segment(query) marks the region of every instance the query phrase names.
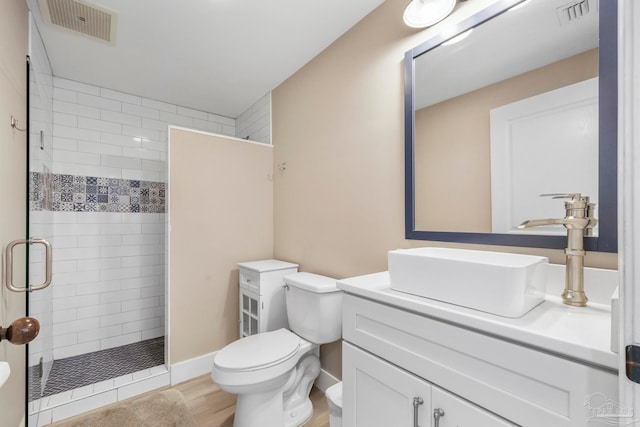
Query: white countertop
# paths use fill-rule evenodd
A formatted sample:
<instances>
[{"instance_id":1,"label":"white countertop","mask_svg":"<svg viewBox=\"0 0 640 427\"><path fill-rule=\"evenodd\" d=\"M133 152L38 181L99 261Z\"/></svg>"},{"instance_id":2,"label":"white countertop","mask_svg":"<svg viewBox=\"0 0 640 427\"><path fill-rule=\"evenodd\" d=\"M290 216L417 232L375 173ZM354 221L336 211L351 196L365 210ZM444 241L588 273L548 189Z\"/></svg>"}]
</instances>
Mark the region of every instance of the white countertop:
<instances>
[{"instance_id":1,"label":"white countertop","mask_svg":"<svg viewBox=\"0 0 640 427\"><path fill-rule=\"evenodd\" d=\"M380 302L481 332L556 354L575 360L617 371L618 367L617 354L610 351L611 325L611 309L609 304L589 302L586 307L572 307L561 303L560 297L548 295L544 301L520 318L507 318L447 303L392 290L388 272L382 272L338 281L338 287L348 293Z\"/></svg>"}]
</instances>

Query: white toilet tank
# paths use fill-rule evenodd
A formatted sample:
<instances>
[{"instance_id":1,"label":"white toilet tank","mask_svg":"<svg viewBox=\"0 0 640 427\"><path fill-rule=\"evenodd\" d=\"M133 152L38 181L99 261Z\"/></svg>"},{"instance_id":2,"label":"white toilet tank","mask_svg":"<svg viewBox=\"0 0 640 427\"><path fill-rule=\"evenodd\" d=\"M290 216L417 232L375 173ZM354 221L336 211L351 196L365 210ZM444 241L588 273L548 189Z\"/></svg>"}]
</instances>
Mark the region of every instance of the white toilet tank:
<instances>
[{"instance_id":1,"label":"white toilet tank","mask_svg":"<svg viewBox=\"0 0 640 427\"><path fill-rule=\"evenodd\" d=\"M299 272L284 276L286 306L289 324L289 328L298 335L315 344L322 344L332 342L341 338L342 332L342 291L336 287L336 279L307 272Z\"/></svg>"}]
</instances>

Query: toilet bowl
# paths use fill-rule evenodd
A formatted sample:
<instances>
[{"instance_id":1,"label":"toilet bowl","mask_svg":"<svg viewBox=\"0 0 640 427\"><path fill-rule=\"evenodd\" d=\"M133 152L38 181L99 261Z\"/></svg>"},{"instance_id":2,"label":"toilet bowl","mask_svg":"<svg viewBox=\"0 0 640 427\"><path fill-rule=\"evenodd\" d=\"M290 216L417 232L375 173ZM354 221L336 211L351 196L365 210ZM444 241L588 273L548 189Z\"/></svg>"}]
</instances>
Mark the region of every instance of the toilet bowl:
<instances>
[{"instance_id":1,"label":"toilet bowl","mask_svg":"<svg viewBox=\"0 0 640 427\"><path fill-rule=\"evenodd\" d=\"M295 273L285 277L285 297L290 330L280 329L249 336L236 341L216 353L212 373L212 380L225 391L238 395L233 427L298 427L311 417L313 410L309 395L313 382L320 372L319 345L337 340L341 337L342 292L337 288L334 279L309 273Z\"/></svg>"},{"instance_id":2,"label":"toilet bowl","mask_svg":"<svg viewBox=\"0 0 640 427\"><path fill-rule=\"evenodd\" d=\"M215 357L216 381L219 385L224 385L228 392L236 394L244 393L248 390L268 387L267 383L276 381L284 375L288 375L299 360L302 354L309 351L314 346L284 328L274 331L250 336L234 342L226 347ZM288 376L278 381L284 383Z\"/></svg>"},{"instance_id":3,"label":"toilet bowl","mask_svg":"<svg viewBox=\"0 0 640 427\"><path fill-rule=\"evenodd\" d=\"M283 399L283 395L308 395L312 385L320 370L320 363L314 351L318 346L303 339L284 328L273 331L247 337L230 344L215 358L213 376L214 381L225 391L238 395L234 427L247 427L260 425L287 426L296 426L301 424L312 415L312 406L303 399ZM301 363L301 359L306 359L305 363Z\"/></svg>"},{"instance_id":4,"label":"toilet bowl","mask_svg":"<svg viewBox=\"0 0 640 427\"><path fill-rule=\"evenodd\" d=\"M325 393L329 410L330 418L330 427L342 427L342 382L340 382L328 388Z\"/></svg>"}]
</instances>

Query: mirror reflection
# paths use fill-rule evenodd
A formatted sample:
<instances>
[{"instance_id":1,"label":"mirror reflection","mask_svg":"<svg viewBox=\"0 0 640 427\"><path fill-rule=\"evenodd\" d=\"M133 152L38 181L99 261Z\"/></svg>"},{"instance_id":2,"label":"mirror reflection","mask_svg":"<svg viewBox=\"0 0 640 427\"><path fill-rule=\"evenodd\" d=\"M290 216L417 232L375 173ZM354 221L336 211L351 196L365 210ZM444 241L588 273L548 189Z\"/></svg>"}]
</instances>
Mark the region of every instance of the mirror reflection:
<instances>
[{"instance_id":1,"label":"mirror reflection","mask_svg":"<svg viewBox=\"0 0 640 427\"><path fill-rule=\"evenodd\" d=\"M457 24L452 25L405 53L405 235L407 239L465 243L562 249L566 247L566 231L553 229L516 231L513 226L520 218L563 217L562 200L538 198L539 193L582 193L598 204L598 235L584 237L586 251L617 252L617 3L591 0L500 0ZM434 122L440 133L426 139L427 145L450 137L449 144L460 144L447 153L448 143L425 156L420 154L418 133L431 132ZM503 84L503 90L487 97L488 111L476 112L466 108L472 103L471 97ZM429 120L427 129L416 123L416 117L424 110L447 106ZM572 33L567 28L574 24L585 24L591 21L593 25L563 43L560 35ZM473 39L494 28L506 28L505 35L494 31L473 46ZM447 43L470 29L474 29L459 45ZM434 193L421 198L415 191L419 186ZM537 8L545 9L545 21L535 20ZM429 157L430 165L418 164L418 156ZM461 185L454 182L464 176L472 177ZM482 122L474 122L473 114L483 115ZM515 59L515 66L509 65L503 57ZM523 78L517 89L508 85ZM446 172L429 174L439 167ZM524 14L519 21L506 20ZM589 154L595 144L598 155ZM524 98L514 96L516 92L524 92ZM555 24L562 30L551 32ZM522 9L509 9L522 3ZM597 175L597 189L592 183ZM464 57L471 61L458 63Z\"/></svg>"},{"instance_id":2,"label":"mirror reflection","mask_svg":"<svg viewBox=\"0 0 640 427\"><path fill-rule=\"evenodd\" d=\"M414 64L415 149L414 154L415 229L446 232L513 233L567 235L563 226L554 226L537 229L519 230L515 227L526 219L563 217L564 213L562 200L538 197L544 193L582 193L598 204L598 10L596 1L568 2L564 0L535 1L530 0L465 33L466 38L456 43L445 43L416 58Z\"/></svg>"}]
</instances>

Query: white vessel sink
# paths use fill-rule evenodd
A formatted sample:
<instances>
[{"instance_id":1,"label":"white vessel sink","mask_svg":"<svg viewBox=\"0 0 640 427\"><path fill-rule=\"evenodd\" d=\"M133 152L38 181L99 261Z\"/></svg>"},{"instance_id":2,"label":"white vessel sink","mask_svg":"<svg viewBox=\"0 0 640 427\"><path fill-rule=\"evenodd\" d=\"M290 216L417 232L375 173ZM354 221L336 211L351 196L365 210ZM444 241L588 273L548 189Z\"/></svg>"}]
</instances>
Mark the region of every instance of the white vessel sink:
<instances>
[{"instance_id":1,"label":"white vessel sink","mask_svg":"<svg viewBox=\"0 0 640 427\"><path fill-rule=\"evenodd\" d=\"M544 257L506 253L434 247L396 250L388 252L388 264L391 289L402 292L446 302L506 317L520 317L544 300L545 294L548 259Z\"/></svg>"}]
</instances>

